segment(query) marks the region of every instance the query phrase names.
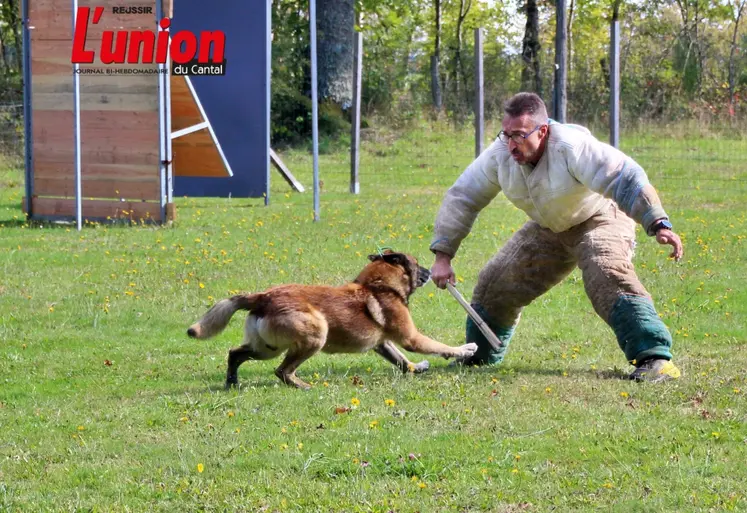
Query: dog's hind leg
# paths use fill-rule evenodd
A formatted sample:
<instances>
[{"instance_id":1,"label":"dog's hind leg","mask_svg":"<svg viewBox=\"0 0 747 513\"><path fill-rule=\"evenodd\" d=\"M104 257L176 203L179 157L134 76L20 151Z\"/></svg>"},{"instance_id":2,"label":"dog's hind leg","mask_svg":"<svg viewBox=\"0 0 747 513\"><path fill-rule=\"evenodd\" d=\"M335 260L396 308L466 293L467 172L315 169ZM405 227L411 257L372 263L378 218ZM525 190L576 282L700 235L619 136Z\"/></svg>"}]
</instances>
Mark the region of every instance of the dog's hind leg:
<instances>
[{"instance_id":1,"label":"dog's hind leg","mask_svg":"<svg viewBox=\"0 0 747 513\"><path fill-rule=\"evenodd\" d=\"M430 367L430 363L426 359L416 364L410 362L404 354L390 341L386 341L374 348L374 351L391 363L396 366L404 373L410 372L417 373L425 372Z\"/></svg>"},{"instance_id":2,"label":"dog's hind leg","mask_svg":"<svg viewBox=\"0 0 747 513\"><path fill-rule=\"evenodd\" d=\"M242 363L248 360L268 360L276 357L286 348L277 348L266 344L260 335L257 326L258 318L250 314L246 319L244 339L241 346L230 349L228 353L226 379L225 388L238 385L238 369Z\"/></svg>"},{"instance_id":3,"label":"dog's hind leg","mask_svg":"<svg viewBox=\"0 0 747 513\"><path fill-rule=\"evenodd\" d=\"M227 369L225 387L227 388L238 385L238 369L241 364L250 359L256 359L255 354L249 346L243 345L229 350L228 354Z\"/></svg>"},{"instance_id":4,"label":"dog's hind leg","mask_svg":"<svg viewBox=\"0 0 747 513\"><path fill-rule=\"evenodd\" d=\"M310 385L296 376L295 372L300 365L322 349L326 341L328 330L327 322L322 315L315 311L308 314L304 314L294 317L291 322L291 328L295 333L297 337L291 345L282 363L275 371L276 376L285 384L303 389L310 389Z\"/></svg>"}]
</instances>

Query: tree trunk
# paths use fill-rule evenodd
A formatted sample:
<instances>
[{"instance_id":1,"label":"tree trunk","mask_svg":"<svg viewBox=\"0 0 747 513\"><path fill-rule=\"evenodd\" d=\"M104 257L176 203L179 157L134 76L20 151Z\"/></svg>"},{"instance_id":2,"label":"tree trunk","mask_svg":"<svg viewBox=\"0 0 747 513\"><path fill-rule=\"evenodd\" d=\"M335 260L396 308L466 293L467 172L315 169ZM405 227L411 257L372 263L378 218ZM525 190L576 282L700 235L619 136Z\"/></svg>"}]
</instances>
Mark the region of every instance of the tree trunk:
<instances>
[{"instance_id":1,"label":"tree trunk","mask_svg":"<svg viewBox=\"0 0 747 513\"><path fill-rule=\"evenodd\" d=\"M575 0L570 0L569 10L567 22L567 61L566 90L572 92L572 79L573 57L573 37L572 28L574 16Z\"/></svg>"},{"instance_id":2,"label":"tree trunk","mask_svg":"<svg viewBox=\"0 0 747 513\"><path fill-rule=\"evenodd\" d=\"M2 56L2 61L3 65L2 70L0 74L5 75L9 74L10 70L10 66L7 58L7 54L4 43L2 35L2 31L0 29L0 53Z\"/></svg>"},{"instance_id":3,"label":"tree trunk","mask_svg":"<svg viewBox=\"0 0 747 513\"><path fill-rule=\"evenodd\" d=\"M729 101L729 112L731 117L734 118L736 111L735 88L736 90L736 66L735 59L737 51L737 43L739 31L739 26L746 1L747 0L735 0L735 5L736 11L734 21L734 27L733 31L729 58L728 75Z\"/></svg>"},{"instance_id":4,"label":"tree trunk","mask_svg":"<svg viewBox=\"0 0 747 513\"><path fill-rule=\"evenodd\" d=\"M542 97L542 84L540 66L540 50L541 48L539 40L539 12L537 0L527 0L525 6L527 19L522 49L522 54L523 64L521 82L523 91L533 91Z\"/></svg>"},{"instance_id":5,"label":"tree trunk","mask_svg":"<svg viewBox=\"0 0 747 513\"><path fill-rule=\"evenodd\" d=\"M599 61L601 71L605 87L608 91L610 88L610 63L608 57L602 57Z\"/></svg>"},{"instance_id":6,"label":"tree trunk","mask_svg":"<svg viewBox=\"0 0 747 513\"><path fill-rule=\"evenodd\" d=\"M439 70L440 66L440 49L441 27L441 0L434 0L435 20L435 36L434 53L431 57L431 85L433 101L433 105L437 110L441 110L442 106L442 95L441 86L439 78L440 74Z\"/></svg>"},{"instance_id":7,"label":"tree trunk","mask_svg":"<svg viewBox=\"0 0 747 513\"><path fill-rule=\"evenodd\" d=\"M431 85L433 100L433 105L436 110L442 110L442 95L439 78L439 67L440 65L438 56L434 55L431 58L431 65L430 69L431 73Z\"/></svg>"},{"instance_id":8,"label":"tree trunk","mask_svg":"<svg viewBox=\"0 0 747 513\"><path fill-rule=\"evenodd\" d=\"M461 54L463 45L463 26L467 15L471 7L471 0L460 0L459 13L457 20L456 35L457 45L455 49L455 54L452 74L454 82L454 93L455 107L457 107L457 111L460 116L463 110L461 85L464 79L464 65Z\"/></svg>"},{"instance_id":9,"label":"tree trunk","mask_svg":"<svg viewBox=\"0 0 747 513\"><path fill-rule=\"evenodd\" d=\"M353 83L355 4L354 0L318 0L317 5L318 33L318 62L319 102L330 101L336 104L344 110L348 109L352 103L352 89Z\"/></svg>"},{"instance_id":10,"label":"tree trunk","mask_svg":"<svg viewBox=\"0 0 747 513\"><path fill-rule=\"evenodd\" d=\"M4 10L3 17L6 23L10 26L13 39L15 63L15 71L20 73L22 69L22 59L23 47L21 35L20 7L17 0L7 0L1 4ZM3 59L7 59L4 54Z\"/></svg>"},{"instance_id":11,"label":"tree trunk","mask_svg":"<svg viewBox=\"0 0 747 513\"><path fill-rule=\"evenodd\" d=\"M700 7L700 0L676 0L683 22L683 30L679 37L679 51L681 64L682 82L685 92L694 97L699 96L701 90L704 55L699 37Z\"/></svg>"}]
</instances>

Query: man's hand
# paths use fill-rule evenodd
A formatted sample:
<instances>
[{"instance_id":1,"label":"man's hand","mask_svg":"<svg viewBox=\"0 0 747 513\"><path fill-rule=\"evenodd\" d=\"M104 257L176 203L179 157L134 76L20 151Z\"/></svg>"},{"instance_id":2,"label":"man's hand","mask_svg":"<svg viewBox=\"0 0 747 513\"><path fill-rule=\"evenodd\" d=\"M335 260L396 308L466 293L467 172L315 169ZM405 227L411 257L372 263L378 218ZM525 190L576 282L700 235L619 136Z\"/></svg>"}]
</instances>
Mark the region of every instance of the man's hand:
<instances>
[{"instance_id":1,"label":"man's hand","mask_svg":"<svg viewBox=\"0 0 747 513\"><path fill-rule=\"evenodd\" d=\"M455 275L451 263L451 257L444 253L440 252L436 252L436 258L431 270L431 278L435 285L444 290L448 281L453 285L455 285Z\"/></svg>"},{"instance_id":2,"label":"man's hand","mask_svg":"<svg viewBox=\"0 0 747 513\"><path fill-rule=\"evenodd\" d=\"M658 243L664 245L668 244L674 247L670 257L674 257L675 261L679 261L683 254L683 246L680 238L674 231L664 228L661 229L656 232L656 239Z\"/></svg>"}]
</instances>

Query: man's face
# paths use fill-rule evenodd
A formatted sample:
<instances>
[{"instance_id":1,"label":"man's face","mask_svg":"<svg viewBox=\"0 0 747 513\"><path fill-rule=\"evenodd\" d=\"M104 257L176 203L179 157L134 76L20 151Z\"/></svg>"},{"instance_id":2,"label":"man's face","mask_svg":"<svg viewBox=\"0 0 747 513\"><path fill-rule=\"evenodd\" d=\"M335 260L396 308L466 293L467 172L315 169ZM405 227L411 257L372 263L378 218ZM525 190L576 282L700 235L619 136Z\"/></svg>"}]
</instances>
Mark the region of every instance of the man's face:
<instances>
[{"instance_id":1,"label":"man's face","mask_svg":"<svg viewBox=\"0 0 747 513\"><path fill-rule=\"evenodd\" d=\"M509 136L516 135L508 140L508 147L511 154L515 161L520 164L533 163L537 163L541 157L544 151L545 139L548 129L546 124L541 125L537 129L537 123L528 115L523 115L518 117L505 116L502 125L503 132ZM521 141L517 143L514 138ZM525 136L531 134L524 138L518 135Z\"/></svg>"}]
</instances>

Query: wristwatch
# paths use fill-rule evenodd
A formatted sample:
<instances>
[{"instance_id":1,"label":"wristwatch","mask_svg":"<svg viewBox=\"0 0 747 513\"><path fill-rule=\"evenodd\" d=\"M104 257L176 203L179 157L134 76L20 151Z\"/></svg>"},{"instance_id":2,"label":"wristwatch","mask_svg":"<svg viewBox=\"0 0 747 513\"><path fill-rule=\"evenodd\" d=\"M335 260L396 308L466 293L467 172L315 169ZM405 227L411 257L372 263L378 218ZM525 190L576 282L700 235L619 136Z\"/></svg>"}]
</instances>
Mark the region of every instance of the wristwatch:
<instances>
[{"instance_id":1,"label":"wristwatch","mask_svg":"<svg viewBox=\"0 0 747 513\"><path fill-rule=\"evenodd\" d=\"M661 229L667 229L671 230L673 227L672 223L666 219L662 219L657 222L651 227L650 232L651 235L655 235Z\"/></svg>"}]
</instances>

